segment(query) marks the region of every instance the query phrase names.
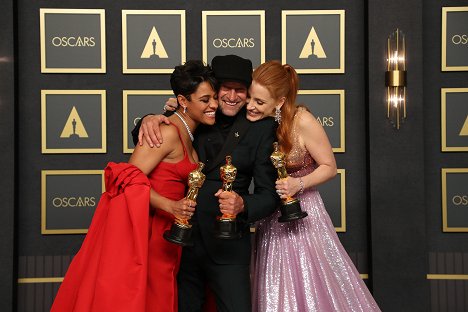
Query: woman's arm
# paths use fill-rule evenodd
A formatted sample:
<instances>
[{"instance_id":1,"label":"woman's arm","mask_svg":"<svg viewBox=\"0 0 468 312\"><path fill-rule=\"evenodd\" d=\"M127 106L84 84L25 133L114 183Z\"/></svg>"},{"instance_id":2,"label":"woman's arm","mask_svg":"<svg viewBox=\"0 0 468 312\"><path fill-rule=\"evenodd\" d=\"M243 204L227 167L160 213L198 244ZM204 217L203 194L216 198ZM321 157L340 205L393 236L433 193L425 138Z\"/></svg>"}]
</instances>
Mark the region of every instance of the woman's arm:
<instances>
[{"instance_id":1,"label":"woman's arm","mask_svg":"<svg viewBox=\"0 0 468 312\"><path fill-rule=\"evenodd\" d=\"M172 126L161 126L161 132L165 138L165 144L162 144L160 148L155 149L150 147L145 140L142 145L137 145L132 155L129 160L129 163L139 168L145 175L149 175L158 165L162 160L172 160L177 161L183 154L183 149L176 129ZM185 199L178 201L171 200L159 194L152 189L151 188L150 197L150 205L155 209L160 209L179 217L187 216L184 211L193 213L195 204L194 202L186 201Z\"/></svg>"},{"instance_id":2,"label":"woman's arm","mask_svg":"<svg viewBox=\"0 0 468 312\"><path fill-rule=\"evenodd\" d=\"M336 163L332 148L327 136L323 128L313 115L309 112L302 109L297 117L299 142L307 151L316 162L318 166L313 172L301 178L294 178L290 177L287 179L277 181L277 189L283 190L287 194L291 196L304 189L322 184L334 177L337 173ZM283 194L282 198L286 198Z\"/></svg>"},{"instance_id":3,"label":"woman's arm","mask_svg":"<svg viewBox=\"0 0 468 312\"><path fill-rule=\"evenodd\" d=\"M304 188L316 186L325 182L336 176L337 172L336 162L331 145L324 129L314 116L309 112L304 110L300 113L299 120L299 139L303 141L305 148L316 162L318 166L312 173L304 177L303 176Z\"/></svg>"}]
</instances>

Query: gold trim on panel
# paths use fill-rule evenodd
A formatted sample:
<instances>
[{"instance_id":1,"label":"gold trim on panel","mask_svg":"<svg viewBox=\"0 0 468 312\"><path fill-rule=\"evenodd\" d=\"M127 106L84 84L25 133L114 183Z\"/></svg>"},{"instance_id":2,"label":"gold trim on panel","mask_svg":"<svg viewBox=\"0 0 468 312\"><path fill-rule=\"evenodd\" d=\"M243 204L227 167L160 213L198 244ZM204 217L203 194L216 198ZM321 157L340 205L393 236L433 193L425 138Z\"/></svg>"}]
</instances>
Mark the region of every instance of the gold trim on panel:
<instances>
[{"instance_id":1,"label":"gold trim on panel","mask_svg":"<svg viewBox=\"0 0 468 312\"><path fill-rule=\"evenodd\" d=\"M443 7L442 8L442 23L441 38L442 42L441 47L442 51L441 52L441 69L442 71L446 71L447 70L446 61L446 23L447 21L446 20L447 8Z\"/></svg>"},{"instance_id":2,"label":"gold trim on panel","mask_svg":"<svg viewBox=\"0 0 468 312\"><path fill-rule=\"evenodd\" d=\"M335 69L304 69L294 68L298 74L341 74L345 73L345 10L283 10L282 15L282 63L285 64L287 63L286 47L287 31L287 25L286 23L288 15L340 15L340 67Z\"/></svg>"},{"instance_id":3,"label":"gold trim on panel","mask_svg":"<svg viewBox=\"0 0 468 312\"><path fill-rule=\"evenodd\" d=\"M202 11L202 60L208 64L207 33L207 16L231 16L238 15L245 16L256 15L260 16L260 42L261 46L260 51L260 63L265 63L265 10L246 10L244 11Z\"/></svg>"},{"instance_id":4,"label":"gold trim on panel","mask_svg":"<svg viewBox=\"0 0 468 312\"><path fill-rule=\"evenodd\" d=\"M133 149L128 148L128 137L127 139L128 131L128 126L127 122L128 116L128 95L163 95L174 96L174 92L171 90L123 90L123 128L122 126L123 132L123 153L133 153ZM151 111L147 113L152 113Z\"/></svg>"},{"instance_id":5,"label":"gold trim on panel","mask_svg":"<svg viewBox=\"0 0 468 312\"><path fill-rule=\"evenodd\" d=\"M427 274L427 279L430 280L468 280L468 274Z\"/></svg>"},{"instance_id":6,"label":"gold trim on panel","mask_svg":"<svg viewBox=\"0 0 468 312\"><path fill-rule=\"evenodd\" d=\"M43 154L58 154L93 153L107 153L107 138L106 125L106 90L41 90L41 148ZM46 130L47 120L46 107L47 103L46 96L50 94L61 94L74 95L79 94L92 95L96 94L101 96L101 148L47 148L47 141L46 143L47 134Z\"/></svg>"},{"instance_id":7,"label":"gold trim on panel","mask_svg":"<svg viewBox=\"0 0 468 312\"><path fill-rule=\"evenodd\" d=\"M332 149L334 153L345 153L345 90L340 89L338 90L298 90L298 94L300 95L329 94L335 94L340 95L340 146Z\"/></svg>"},{"instance_id":8,"label":"gold trim on panel","mask_svg":"<svg viewBox=\"0 0 468 312\"><path fill-rule=\"evenodd\" d=\"M287 28L286 23L286 19L289 14L289 11L287 11L283 10L281 13L281 60L282 64L286 64L287 63L286 58L286 38L287 40L286 32Z\"/></svg>"},{"instance_id":9,"label":"gold trim on panel","mask_svg":"<svg viewBox=\"0 0 468 312\"><path fill-rule=\"evenodd\" d=\"M142 69L128 69L127 40L127 15L180 15L181 39L181 64L184 64L186 61L186 19L185 10L122 10L122 66L124 74L171 74L174 70L174 68L162 69L148 69L150 68Z\"/></svg>"},{"instance_id":10,"label":"gold trim on panel","mask_svg":"<svg viewBox=\"0 0 468 312\"><path fill-rule=\"evenodd\" d=\"M46 218L47 214L46 207L47 207L46 200L46 195L47 175L102 175L102 192L105 192L104 170L42 170L41 173L41 234L86 234L88 231L88 229L61 229L47 230L47 222Z\"/></svg>"},{"instance_id":11,"label":"gold trim on panel","mask_svg":"<svg viewBox=\"0 0 468 312\"><path fill-rule=\"evenodd\" d=\"M444 152L457 152L461 151L464 152L468 151L468 146L464 146L456 147L447 146L447 120L446 97L447 93L468 93L468 88L441 88L441 146L441 150Z\"/></svg>"},{"instance_id":12,"label":"gold trim on panel","mask_svg":"<svg viewBox=\"0 0 468 312\"><path fill-rule=\"evenodd\" d=\"M64 277L50 277L46 278L18 278L18 284L25 284L44 283L59 283L63 282ZM368 274L360 274L361 279L367 279L369 278ZM468 279L468 275L467 274L466 278L455 278L456 279ZM427 274L429 280L429 276L435 274ZM431 278L434 279L441 279L439 278Z\"/></svg>"},{"instance_id":13,"label":"gold trim on panel","mask_svg":"<svg viewBox=\"0 0 468 312\"><path fill-rule=\"evenodd\" d=\"M27 284L46 283L60 283L63 281L64 277L45 277L41 278L18 278L17 284Z\"/></svg>"},{"instance_id":14,"label":"gold trim on panel","mask_svg":"<svg viewBox=\"0 0 468 312\"><path fill-rule=\"evenodd\" d=\"M442 194L441 198L442 202L442 218L443 232L468 232L468 227L450 227L448 226L447 217L447 173L468 173L468 168L442 168L441 174L442 184Z\"/></svg>"},{"instance_id":15,"label":"gold trim on panel","mask_svg":"<svg viewBox=\"0 0 468 312\"><path fill-rule=\"evenodd\" d=\"M105 9L62 9L44 8L40 8L40 39L41 61L41 73L106 73L106 47L105 14ZM96 14L100 15L100 25L101 47L101 68L47 68L46 63L45 31L45 13L62 14Z\"/></svg>"},{"instance_id":16,"label":"gold trim on panel","mask_svg":"<svg viewBox=\"0 0 468 312\"><path fill-rule=\"evenodd\" d=\"M464 11L468 12L468 7L442 7L442 33L441 35L442 39L441 50L442 48L441 55L441 71L468 71L468 66L447 66L446 62L447 58L446 49L447 51L447 43L446 45L447 39L446 35L447 29L447 12L460 12Z\"/></svg>"},{"instance_id":17,"label":"gold trim on panel","mask_svg":"<svg viewBox=\"0 0 468 312\"><path fill-rule=\"evenodd\" d=\"M335 228L336 232L346 232L346 191L345 189L346 185L346 181L345 174L346 170L344 169L337 169L337 174L341 175L340 176L341 198L341 226Z\"/></svg>"}]
</instances>

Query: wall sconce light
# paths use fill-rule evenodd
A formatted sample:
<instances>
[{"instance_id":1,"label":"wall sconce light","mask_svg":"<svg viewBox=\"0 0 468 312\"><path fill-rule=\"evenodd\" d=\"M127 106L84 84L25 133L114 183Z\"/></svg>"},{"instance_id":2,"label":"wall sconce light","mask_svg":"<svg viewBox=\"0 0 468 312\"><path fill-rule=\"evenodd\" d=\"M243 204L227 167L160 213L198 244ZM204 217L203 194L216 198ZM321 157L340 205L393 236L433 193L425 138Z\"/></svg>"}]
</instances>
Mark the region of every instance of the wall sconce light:
<instances>
[{"instance_id":1,"label":"wall sconce light","mask_svg":"<svg viewBox=\"0 0 468 312\"><path fill-rule=\"evenodd\" d=\"M385 82L387 89L387 95L386 99L387 107L387 117L395 128L399 129L401 124L406 118L406 48L405 37L402 31L397 29L390 34L387 40L387 69L385 75Z\"/></svg>"}]
</instances>

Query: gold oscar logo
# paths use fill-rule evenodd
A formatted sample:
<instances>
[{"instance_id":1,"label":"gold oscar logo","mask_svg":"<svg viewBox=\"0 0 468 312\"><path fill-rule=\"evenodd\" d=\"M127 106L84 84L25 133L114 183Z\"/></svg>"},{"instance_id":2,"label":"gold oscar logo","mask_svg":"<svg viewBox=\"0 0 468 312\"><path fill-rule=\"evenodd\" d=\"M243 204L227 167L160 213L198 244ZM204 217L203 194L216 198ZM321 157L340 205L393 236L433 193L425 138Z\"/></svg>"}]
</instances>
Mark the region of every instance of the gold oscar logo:
<instances>
[{"instance_id":1,"label":"gold oscar logo","mask_svg":"<svg viewBox=\"0 0 468 312\"><path fill-rule=\"evenodd\" d=\"M78 207L87 207L94 208L96 205L96 198L93 196L87 197L89 196L83 196L85 197L79 196L75 197L71 196L73 197L57 197L53 198L52 202L53 206L57 208Z\"/></svg>"},{"instance_id":2,"label":"gold oscar logo","mask_svg":"<svg viewBox=\"0 0 468 312\"><path fill-rule=\"evenodd\" d=\"M327 57L324 50L319 38L316 32L314 27L312 27L306 40L303 47L299 57L300 59L315 58L327 58Z\"/></svg>"},{"instance_id":3,"label":"gold oscar logo","mask_svg":"<svg viewBox=\"0 0 468 312\"><path fill-rule=\"evenodd\" d=\"M451 40L453 44L458 45L460 44L464 45L468 44L468 35L466 34L459 35L457 34L452 36L452 40Z\"/></svg>"},{"instance_id":4,"label":"gold oscar logo","mask_svg":"<svg viewBox=\"0 0 468 312\"><path fill-rule=\"evenodd\" d=\"M56 37L52 38L52 44L56 47L93 47L96 45L94 37L90 37L82 36L75 37L71 36L73 37Z\"/></svg>"},{"instance_id":5,"label":"gold oscar logo","mask_svg":"<svg viewBox=\"0 0 468 312\"><path fill-rule=\"evenodd\" d=\"M459 136L468 136L468 116L467 116L461 130L459 134Z\"/></svg>"},{"instance_id":6,"label":"gold oscar logo","mask_svg":"<svg viewBox=\"0 0 468 312\"><path fill-rule=\"evenodd\" d=\"M332 116L324 116L320 117L316 117L317 121L318 120L322 127L333 127L335 123L334 121L334 117Z\"/></svg>"},{"instance_id":7,"label":"gold oscar logo","mask_svg":"<svg viewBox=\"0 0 468 312\"><path fill-rule=\"evenodd\" d=\"M452 197L452 203L457 206L461 206L460 205L464 206L468 206L468 195L456 195Z\"/></svg>"},{"instance_id":8,"label":"gold oscar logo","mask_svg":"<svg viewBox=\"0 0 468 312\"><path fill-rule=\"evenodd\" d=\"M60 138L88 138L88 134L78 113L75 106L74 105L69 116L67 120L60 136Z\"/></svg>"},{"instance_id":9,"label":"gold oscar logo","mask_svg":"<svg viewBox=\"0 0 468 312\"><path fill-rule=\"evenodd\" d=\"M255 43L254 38L215 38L212 43L214 48L251 48L255 47Z\"/></svg>"},{"instance_id":10,"label":"gold oscar logo","mask_svg":"<svg viewBox=\"0 0 468 312\"><path fill-rule=\"evenodd\" d=\"M155 27L153 27L140 58L168 58L168 55L161 40L157 31Z\"/></svg>"}]
</instances>

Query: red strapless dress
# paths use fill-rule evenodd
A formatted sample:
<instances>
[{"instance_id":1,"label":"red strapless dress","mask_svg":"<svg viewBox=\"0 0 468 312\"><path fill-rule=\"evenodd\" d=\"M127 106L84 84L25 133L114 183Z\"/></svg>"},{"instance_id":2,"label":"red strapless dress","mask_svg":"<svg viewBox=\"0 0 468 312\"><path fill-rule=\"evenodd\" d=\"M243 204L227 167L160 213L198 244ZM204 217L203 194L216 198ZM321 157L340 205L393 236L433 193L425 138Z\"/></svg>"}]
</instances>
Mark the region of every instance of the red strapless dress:
<instances>
[{"instance_id":1,"label":"red strapless dress","mask_svg":"<svg viewBox=\"0 0 468 312\"><path fill-rule=\"evenodd\" d=\"M102 195L85 239L79 251L71 263L51 309L52 312L125 311L177 311L177 298L176 275L180 264L181 247L163 240L163 233L171 227L174 219L172 215L159 210L151 210L149 205L150 187L163 196L177 201L184 197L189 172L196 168L196 164L191 163L184 145L184 159L177 163L162 162L147 177L135 166L124 163L109 163L105 170L106 192Z\"/></svg>"}]
</instances>

